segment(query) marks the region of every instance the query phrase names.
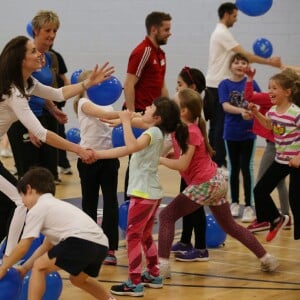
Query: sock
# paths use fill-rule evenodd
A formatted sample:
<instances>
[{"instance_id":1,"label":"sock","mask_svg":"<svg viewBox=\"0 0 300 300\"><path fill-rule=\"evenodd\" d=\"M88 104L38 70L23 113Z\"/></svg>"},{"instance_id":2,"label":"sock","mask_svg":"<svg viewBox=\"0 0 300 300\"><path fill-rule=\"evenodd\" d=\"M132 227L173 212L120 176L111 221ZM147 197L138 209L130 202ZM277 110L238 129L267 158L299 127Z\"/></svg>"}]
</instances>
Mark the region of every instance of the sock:
<instances>
[{"instance_id":1,"label":"sock","mask_svg":"<svg viewBox=\"0 0 300 300\"><path fill-rule=\"evenodd\" d=\"M262 257L261 256L260 261L263 263L265 263L268 258L272 256L268 253L267 253Z\"/></svg>"}]
</instances>

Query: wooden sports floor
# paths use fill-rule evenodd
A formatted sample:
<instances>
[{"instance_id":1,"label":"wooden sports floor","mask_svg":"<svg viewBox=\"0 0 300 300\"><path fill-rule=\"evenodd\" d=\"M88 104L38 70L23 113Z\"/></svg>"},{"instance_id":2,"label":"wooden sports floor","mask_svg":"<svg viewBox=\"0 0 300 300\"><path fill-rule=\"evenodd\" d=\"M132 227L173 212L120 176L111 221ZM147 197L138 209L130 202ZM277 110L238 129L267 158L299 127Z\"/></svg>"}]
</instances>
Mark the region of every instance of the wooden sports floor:
<instances>
[{"instance_id":1,"label":"wooden sports floor","mask_svg":"<svg viewBox=\"0 0 300 300\"><path fill-rule=\"evenodd\" d=\"M271 243L266 243L264 239L266 232L262 232L255 234L269 252L277 257L280 263L278 270L273 273L264 273L260 271L260 263L252 253L237 241L228 236L225 242L225 247L209 249L210 260L206 262L178 262L172 257L171 262L172 278L164 281L164 287L160 289L146 288L144 300L179 300L197 299L210 300L214 299L231 300L236 299L241 300L256 299L263 300L270 299L274 300L281 299L300 300L300 242L293 241L293 230L283 230L278 239ZM124 240L121 240L119 249L117 253L118 262L117 266L102 266L98 280L109 290L111 285L119 283L127 279L127 258ZM61 175L62 184L57 186L57 197L64 199L80 197L80 187L75 156L70 156L73 171L73 175ZM160 178L164 188L166 196L175 196L179 189L179 177L176 172L160 167ZM67 273L61 272L64 287L60 300L82 300L95 299L69 283ZM119 176L119 191L123 191L123 182L124 174L127 164L127 158L122 158ZM258 147L255 158L255 171L260 161L262 149ZM12 159L2 159L3 163L9 168L13 165ZM132 297L118 296L117 299L132 299ZM180 230L176 231L176 240L180 235ZM278 198L275 192L273 197Z\"/></svg>"}]
</instances>

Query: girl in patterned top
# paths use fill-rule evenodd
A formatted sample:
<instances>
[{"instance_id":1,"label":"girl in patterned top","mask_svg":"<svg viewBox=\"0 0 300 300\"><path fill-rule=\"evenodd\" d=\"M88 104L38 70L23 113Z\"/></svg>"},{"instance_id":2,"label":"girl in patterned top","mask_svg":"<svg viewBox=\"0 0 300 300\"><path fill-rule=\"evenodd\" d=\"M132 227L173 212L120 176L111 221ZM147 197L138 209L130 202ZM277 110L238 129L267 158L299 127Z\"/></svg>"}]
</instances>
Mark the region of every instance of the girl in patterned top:
<instances>
[{"instance_id":1,"label":"girl in patterned top","mask_svg":"<svg viewBox=\"0 0 300 300\"><path fill-rule=\"evenodd\" d=\"M275 160L256 185L254 189L255 205L257 209L257 222L265 221L270 222L270 229L266 237L266 241L270 242L275 239L280 231L289 222L289 216L280 214L271 196L271 193L280 181L288 175L290 175L289 190L289 200L294 219L294 239L300 239L300 218L299 213L300 205L298 198L300 191L299 183L300 179L300 113L299 101L300 97L300 78L291 70L286 70L281 73L275 75L270 79L269 86L269 94L273 105L265 116L260 113L255 104L249 103L249 109L251 109L254 116L265 127L272 130L274 135L276 150Z\"/></svg>"}]
</instances>

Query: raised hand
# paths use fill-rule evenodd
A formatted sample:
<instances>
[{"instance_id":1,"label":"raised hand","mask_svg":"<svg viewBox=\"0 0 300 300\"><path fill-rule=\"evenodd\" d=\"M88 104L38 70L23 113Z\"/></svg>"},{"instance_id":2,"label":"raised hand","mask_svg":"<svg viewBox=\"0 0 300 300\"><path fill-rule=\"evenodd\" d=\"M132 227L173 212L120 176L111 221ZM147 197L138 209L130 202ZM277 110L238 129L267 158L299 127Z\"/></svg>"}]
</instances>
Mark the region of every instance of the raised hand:
<instances>
[{"instance_id":1,"label":"raised hand","mask_svg":"<svg viewBox=\"0 0 300 300\"><path fill-rule=\"evenodd\" d=\"M100 68L97 64L94 69L87 79L88 82L85 83L87 87L89 87L97 84L105 80L111 76L115 71L114 67L112 66L108 66L109 64L109 62L107 62L101 67Z\"/></svg>"}]
</instances>

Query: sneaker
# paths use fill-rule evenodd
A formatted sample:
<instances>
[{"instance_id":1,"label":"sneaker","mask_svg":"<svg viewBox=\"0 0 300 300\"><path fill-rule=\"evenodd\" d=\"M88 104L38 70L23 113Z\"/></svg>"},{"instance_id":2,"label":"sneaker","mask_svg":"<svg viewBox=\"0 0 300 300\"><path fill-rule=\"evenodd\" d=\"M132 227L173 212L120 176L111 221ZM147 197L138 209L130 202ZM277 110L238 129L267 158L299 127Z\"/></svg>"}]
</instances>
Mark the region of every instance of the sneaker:
<instances>
[{"instance_id":1,"label":"sneaker","mask_svg":"<svg viewBox=\"0 0 300 300\"><path fill-rule=\"evenodd\" d=\"M233 217L237 217L239 216L239 212L240 206L238 203L232 203L230 207L231 213Z\"/></svg>"},{"instance_id":2,"label":"sneaker","mask_svg":"<svg viewBox=\"0 0 300 300\"><path fill-rule=\"evenodd\" d=\"M246 206L243 212L243 215L241 221L244 223L250 223L254 221L256 217L253 209L251 206Z\"/></svg>"},{"instance_id":3,"label":"sneaker","mask_svg":"<svg viewBox=\"0 0 300 300\"><path fill-rule=\"evenodd\" d=\"M131 282L131 280L127 280L127 281L119 285L116 285L112 286L110 291L112 294L119 295L125 295L129 296L138 297L144 296L144 288L142 284L138 284L136 285Z\"/></svg>"},{"instance_id":4,"label":"sneaker","mask_svg":"<svg viewBox=\"0 0 300 300\"><path fill-rule=\"evenodd\" d=\"M60 173L66 175L72 175L73 173L70 167L68 168L64 168L60 167Z\"/></svg>"},{"instance_id":5,"label":"sneaker","mask_svg":"<svg viewBox=\"0 0 300 300\"><path fill-rule=\"evenodd\" d=\"M289 215L289 220L285 226L282 228L285 230L290 230L292 226L292 223L291 218Z\"/></svg>"},{"instance_id":6,"label":"sneaker","mask_svg":"<svg viewBox=\"0 0 300 300\"><path fill-rule=\"evenodd\" d=\"M116 265L117 263L117 259L115 255L110 254L109 253L103 261L102 264L105 265Z\"/></svg>"},{"instance_id":7,"label":"sneaker","mask_svg":"<svg viewBox=\"0 0 300 300\"><path fill-rule=\"evenodd\" d=\"M145 287L158 288L162 288L163 286L163 282L162 284L163 279L162 276L153 276L147 271L145 271L142 275L141 280L142 278L142 285L147 286Z\"/></svg>"},{"instance_id":8,"label":"sneaker","mask_svg":"<svg viewBox=\"0 0 300 300\"><path fill-rule=\"evenodd\" d=\"M172 244L171 251L173 253L183 253L187 251L189 251L193 249L194 249L191 243L187 244L186 244L179 241L180 242L178 242L173 245Z\"/></svg>"},{"instance_id":9,"label":"sneaker","mask_svg":"<svg viewBox=\"0 0 300 300\"><path fill-rule=\"evenodd\" d=\"M264 262L261 262L261 271L266 272L271 272L276 270L279 265L279 263L275 257L271 255L269 255Z\"/></svg>"},{"instance_id":10,"label":"sneaker","mask_svg":"<svg viewBox=\"0 0 300 300\"><path fill-rule=\"evenodd\" d=\"M254 220L247 228L249 231L253 233L267 230L270 228L270 223L268 222L257 222L257 220Z\"/></svg>"},{"instance_id":11,"label":"sneaker","mask_svg":"<svg viewBox=\"0 0 300 300\"><path fill-rule=\"evenodd\" d=\"M162 278L163 279L169 279L171 278L171 274L170 263L168 262L163 262L162 264L161 262L159 266L160 270L160 275Z\"/></svg>"},{"instance_id":12,"label":"sneaker","mask_svg":"<svg viewBox=\"0 0 300 300\"><path fill-rule=\"evenodd\" d=\"M187 251L183 253L178 253L175 255L175 259L179 261L208 261L209 259L209 255L207 250L206 249L202 251L198 249L193 248L192 250Z\"/></svg>"},{"instance_id":13,"label":"sneaker","mask_svg":"<svg viewBox=\"0 0 300 300\"><path fill-rule=\"evenodd\" d=\"M283 215L281 216L279 221L275 223L271 223L269 232L266 237L266 241L269 242L273 241L278 235L278 234L284 226L288 223L289 219L290 219L288 215Z\"/></svg>"}]
</instances>

